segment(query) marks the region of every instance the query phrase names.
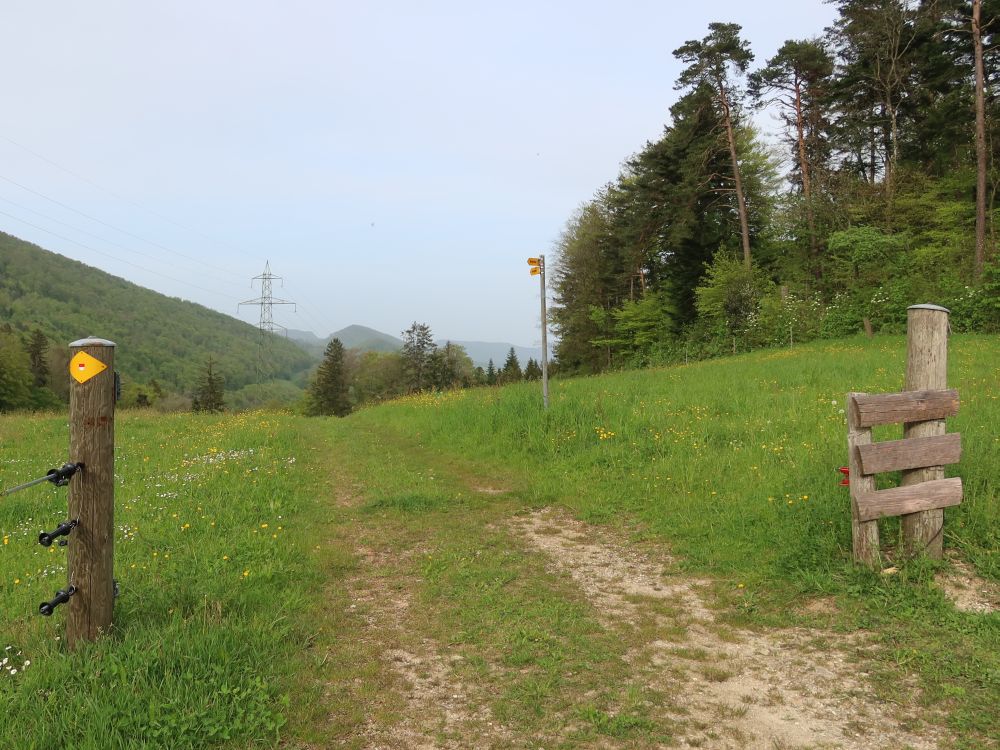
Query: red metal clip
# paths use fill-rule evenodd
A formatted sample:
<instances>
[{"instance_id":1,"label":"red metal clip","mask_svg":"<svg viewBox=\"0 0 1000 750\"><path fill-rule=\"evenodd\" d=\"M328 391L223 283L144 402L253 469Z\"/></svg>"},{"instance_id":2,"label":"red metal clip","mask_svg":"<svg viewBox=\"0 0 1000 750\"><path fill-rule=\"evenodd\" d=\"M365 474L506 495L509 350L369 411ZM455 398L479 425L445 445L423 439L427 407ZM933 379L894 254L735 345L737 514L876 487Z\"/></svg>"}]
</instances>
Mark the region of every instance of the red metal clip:
<instances>
[{"instance_id":1,"label":"red metal clip","mask_svg":"<svg viewBox=\"0 0 1000 750\"><path fill-rule=\"evenodd\" d=\"M844 486L849 486L850 482L849 477L850 471L849 467L843 466L844 467L839 467L838 471L844 475L844 477L839 483L839 485Z\"/></svg>"}]
</instances>

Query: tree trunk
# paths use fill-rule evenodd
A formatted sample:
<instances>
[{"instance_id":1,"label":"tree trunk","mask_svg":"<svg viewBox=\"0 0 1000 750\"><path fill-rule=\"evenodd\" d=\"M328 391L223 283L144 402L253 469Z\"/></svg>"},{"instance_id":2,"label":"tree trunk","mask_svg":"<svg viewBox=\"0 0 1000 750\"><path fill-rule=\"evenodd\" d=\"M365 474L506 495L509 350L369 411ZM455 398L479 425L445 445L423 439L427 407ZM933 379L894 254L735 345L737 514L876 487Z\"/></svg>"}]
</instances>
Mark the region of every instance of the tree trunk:
<instances>
[{"instance_id":1,"label":"tree trunk","mask_svg":"<svg viewBox=\"0 0 1000 750\"><path fill-rule=\"evenodd\" d=\"M876 127L873 123L870 127L870 136L869 147L870 151L869 156L870 166L870 184L875 186L877 174L877 138Z\"/></svg>"},{"instance_id":2,"label":"tree trunk","mask_svg":"<svg viewBox=\"0 0 1000 750\"><path fill-rule=\"evenodd\" d=\"M977 162L976 203L975 256L975 275L977 279L982 275L986 252L986 225L987 159L985 123L985 85L981 20L981 8L982 0L972 0L972 36L974 48L975 88L975 143Z\"/></svg>"},{"instance_id":3,"label":"tree trunk","mask_svg":"<svg viewBox=\"0 0 1000 750\"><path fill-rule=\"evenodd\" d=\"M735 190L738 206L744 264L749 271L751 265L751 255L747 212L740 169L738 159L735 137L729 102L724 84L720 80L719 85L719 94L731 158Z\"/></svg>"},{"instance_id":4,"label":"tree trunk","mask_svg":"<svg viewBox=\"0 0 1000 750\"><path fill-rule=\"evenodd\" d=\"M805 142L804 122L801 99L801 83L796 76L795 85L795 107L798 147L803 186L803 192L806 202L807 222L810 238L810 247L813 264L813 273L817 280L821 277L818 258L819 253L812 199L811 180Z\"/></svg>"}]
</instances>

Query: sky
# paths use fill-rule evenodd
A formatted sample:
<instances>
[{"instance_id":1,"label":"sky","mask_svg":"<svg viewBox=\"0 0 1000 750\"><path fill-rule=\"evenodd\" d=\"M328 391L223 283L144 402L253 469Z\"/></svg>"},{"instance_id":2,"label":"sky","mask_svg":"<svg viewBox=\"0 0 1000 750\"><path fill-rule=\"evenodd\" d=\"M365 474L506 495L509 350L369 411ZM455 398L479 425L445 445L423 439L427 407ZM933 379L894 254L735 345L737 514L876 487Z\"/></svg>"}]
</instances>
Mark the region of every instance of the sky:
<instances>
[{"instance_id":1,"label":"sky","mask_svg":"<svg viewBox=\"0 0 1000 750\"><path fill-rule=\"evenodd\" d=\"M213 0L138 3L133 0L6 3L0 41L2 108L0 112L0 230L157 291L196 302L256 325L261 309L237 304L261 296L259 277L269 262L275 298L297 303L273 308L275 323L324 335L354 323L397 335L415 321L429 324L436 337L540 345L539 286L525 262L529 256L548 255L573 212L616 176L623 161L663 133L681 65L670 53L689 39L702 39L711 21L739 22L760 66L788 39L819 36L836 12L822 0L717 0L711 3L630 1L384 2Z\"/></svg>"}]
</instances>

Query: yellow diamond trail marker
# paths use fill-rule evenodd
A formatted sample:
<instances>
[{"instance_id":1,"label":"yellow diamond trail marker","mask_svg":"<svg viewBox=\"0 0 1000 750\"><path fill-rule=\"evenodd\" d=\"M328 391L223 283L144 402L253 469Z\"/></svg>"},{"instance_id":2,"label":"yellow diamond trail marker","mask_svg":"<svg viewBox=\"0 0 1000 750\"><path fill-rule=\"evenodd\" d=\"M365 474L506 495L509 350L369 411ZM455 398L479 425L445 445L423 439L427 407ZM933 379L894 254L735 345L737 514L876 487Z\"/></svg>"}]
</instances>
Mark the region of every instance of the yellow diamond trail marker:
<instances>
[{"instance_id":1,"label":"yellow diamond trail marker","mask_svg":"<svg viewBox=\"0 0 1000 750\"><path fill-rule=\"evenodd\" d=\"M81 351L76 354L71 360L69 364L70 375L79 383L82 384L99 374L108 367L105 364L91 355Z\"/></svg>"}]
</instances>

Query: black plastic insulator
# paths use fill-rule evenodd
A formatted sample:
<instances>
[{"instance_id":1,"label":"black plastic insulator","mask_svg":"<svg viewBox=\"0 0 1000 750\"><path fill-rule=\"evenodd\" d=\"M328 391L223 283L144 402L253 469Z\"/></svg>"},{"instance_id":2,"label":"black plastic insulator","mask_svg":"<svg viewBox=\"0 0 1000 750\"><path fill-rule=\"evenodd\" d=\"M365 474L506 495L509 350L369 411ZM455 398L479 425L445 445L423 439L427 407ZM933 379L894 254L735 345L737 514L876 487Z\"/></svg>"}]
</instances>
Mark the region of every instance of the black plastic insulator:
<instances>
[{"instance_id":1,"label":"black plastic insulator","mask_svg":"<svg viewBox=\"0 0 1000 750\"><path fill-rule=\"evenodd\" d=\"M66 521L60 524L52 532L40 532L38 539L39 544L46 547L50 546L58 537L67 536L80 522L76 519ZM60 541L60 545L64 545L64 541Z\"/></svg>"},{"instance_id":2,"label":"black plastic insulator","mask_svg":"<svg viewBox=\"0 0 1000 750\"><path fill-rule=\"evenodd\" d=\"M76 587L71 585L67 589L58 591L53 599L47 602L43 602L39 607L39 613L44 616L50 616L58 606L67 602L77 592Z\"/></svg>"},{"instance_id":3,"label":"black plastic insulator","mask_svg":"<svg viewBox=\"0 0 1000 750\"><path fill-rule=\"evenodd\" d=\"M84 463L66 463L58 469L51 469L47 472L46 476L51 482L57 486L67 486L71 477L79 470L84 468Z\"/></svg>"}]
</instances>

